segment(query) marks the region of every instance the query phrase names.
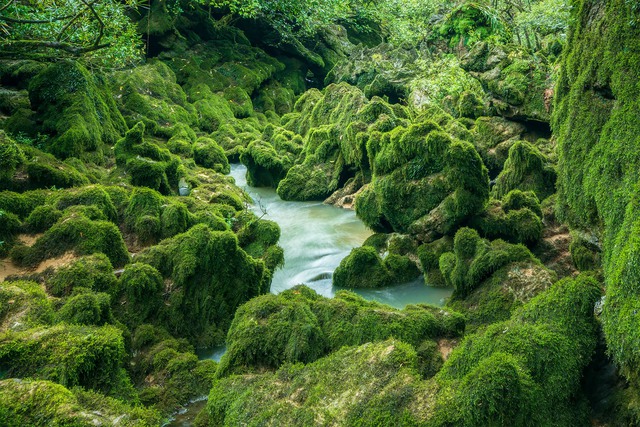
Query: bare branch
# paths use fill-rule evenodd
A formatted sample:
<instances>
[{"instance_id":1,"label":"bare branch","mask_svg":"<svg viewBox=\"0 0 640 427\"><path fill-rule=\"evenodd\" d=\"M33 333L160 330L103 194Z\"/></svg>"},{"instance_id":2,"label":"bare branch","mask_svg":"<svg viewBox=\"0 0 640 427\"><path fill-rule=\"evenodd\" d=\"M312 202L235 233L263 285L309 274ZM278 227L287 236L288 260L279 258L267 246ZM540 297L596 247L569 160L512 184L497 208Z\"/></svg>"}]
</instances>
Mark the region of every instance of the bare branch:
<instances>
[{"instance_id":1,"label":"bare branch","mask_svg":"<svg viewBox=\"0 0 640 427\"><path fill-rule=\"evenodd\" d=\"M15 0L9 0L4 6L0 7L0 12L5 10L6 9L12 4L13 4Z\"/></svg>"},{"instance_id":2,"label":"bare branch","mask_svg":"<svg viewBox=\"0 0 640 427\"><path fill-rule=\"evenodd\" d=\"M77 56L94 51L109 47L109 43L87 47L83 47L67 43L55 41L25 40L8 40L4 42L6 46L24 47L43 48L47 48L65 51L73 55Z\"/></svg>"}]
</instances>

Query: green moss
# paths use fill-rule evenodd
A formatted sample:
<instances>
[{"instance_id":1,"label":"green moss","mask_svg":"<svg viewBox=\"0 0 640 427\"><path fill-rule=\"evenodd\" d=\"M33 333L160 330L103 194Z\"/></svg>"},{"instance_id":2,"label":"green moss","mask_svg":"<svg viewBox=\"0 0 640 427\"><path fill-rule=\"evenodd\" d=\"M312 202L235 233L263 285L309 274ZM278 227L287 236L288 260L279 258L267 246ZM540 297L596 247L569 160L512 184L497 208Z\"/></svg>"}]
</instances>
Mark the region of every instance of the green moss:
<instances>
[{"instance_id":1,"label":"green moss","mask_svg":"<svg viewBox=\"0 0 640 427\"><path fill-rule=\"evenodd\" d=\"M135 263L126 266L118 282L118 286L116 312L117 316L128 326L133 328L151 319L156 316L163 301L162 294L164 290L164 285L162 277L158 271L149 265L140 263Z\"/></svg>"},{"instance_id":2,"label":"green moss","mask_svg":"<svg viewBox=\"0 0 640 427\"><path fill-rule=\"evenodd\" d=\"M64 158L74 156L78 157L86 151L96 151L99 159L105 145L113 144L125 130L125 123L109 93L102 77L90 74L82 65L74 61L62 61L51 65L31 80L29 86L29 95L32 106L36 107L37 114L42 118L42 130L52 136L48 149L58 156Z\"/></svg>"},{"instance_id":3,"label":"green moss","mask_svg":"<svg viewBox=\"0 0 640 427\"><path fill-rule=\"evenodd\" d=\"M231 110L236 118L245 118L250 116L253 112L253 105L251 99L245 90L236 86L225 88L224 92L224 96L228 103Z\"/></svg>"},{"instance_id":4,"label":"green moss","mask_svg":"<svg viewBox=\"0 0 640 427\"><path fill-rule=\"evenodd\" d=\"M575 235L574 235L571 243L569 247L572 260L577 269L581 271L594 270L600 267L600 263L599 248L587 241Z\"/></svg>"},{"instance_id":5,"label":"green moss","mask_svg":"<svg viewBox=\"0 0 640 427\"><path fill-rule=\"evenodd\" d=\"M557 83L553 126L558 138L559 163L558 198L558 215L576 228L602 231L603 253L602 261L607 291L607 295L602 319L609 353L636 391L639 383L637 350L640 340L637 316L632 314L637 310L638 293L636 261L638 257L638 167L639 125L633 112L638 109L638 43L637 6L632 2L617 0L606 4L603 8L591 1L582 1L575 5L571 35L562 57L562 70ZM639 411L633 408L633 416L637 421Z\"/></svg>"},{"instance_id":6,"label":"green moss","mask_svg":"<svg viewBox=\"0 0 640 427\"><path fill-rule=\"evenodd\" d=\"M457 231L454 242L455 266L451 269L450 255L446 261L440 260L441 271L447 283L451 283L454 287L454 293L456 297L463 298L483 281L499 269L510 263L522 261L530 261L535 259L531 253L522 245L512 245L500 240L496 240L490 243L481 239L476 230L464 227Z\"/></svg>"},{"instance_id":7,"label":"green moss","mask_svg":"<svg viewBox=\"0 0 640 427\"><path fill-rule=\"evenodd\" d=\"M16 214L19 218L23 219L29 216L34 209L40 205L44 205L50 192L37 190L21 193L21 194L13 192L7 191L0 192L0 209L6 212L10 212Z\"/></svg>"},{"instance_id":8,"label":"green moss","mask_svg":"<svg viewBox=\"0 0 640 427\"><path fill-rule=\"evenodd\" d=\"M68 299L60 309L58 313L59 319L69 324L82 325L92 325L101 326L105 324L113 322L113 315L111 311L111 299L109 295L104 293L95 293L87 292L78 294Z\"/></svg>"},{"instance_id":9,"label":"green moss","mask_svg":"<svg viewBox=\"0 0 640 427\"><path fill-rule=\"evenodd\" d=\"M116 278L113 272L113 268L109 259L105 254L96 254L89 256L83 257L66 266L60 267L46 282L47 291L52 295L59 297L72 295L75 288L82 288L114 295L116 290Z\"/></svg>"},{"instance_id":10,"label":"green moss","mask_svg":"<svg viewBox=\"0 0 640 427\"><path fill-rule=\"evenodd\" d=\"M176 82L176 77L173 71L161 61L156 60L130 70L117 72L112 75L111 86L119 102L119 107L129 126L132 127L141 120L145 124L150 134L159 135L171 134L174 126L180 123L190 125L196 121L196 112L193 106L187 102L187 97L183 90Z\"/></svg>"},{"instance_id":11,"label":"green moss","mask_svg":"<svg viewBox=\"0 0 640 427\"><path fill-rule=\"evenodd\" d=\"M421 245L417 249L417 255L419 259L425 279L425 284L433 286L437 286L446 285L445 280L439 266L440 257L445 253L453 251L453 243L451 238L447 237L444 237L433 242Z\"/></svg>"},{"instance_id":12,"label":"green moss","mask_svg":"<svg viewBox=\"0 0 640 427\"><path fill-rule=\"evenodd\" d=\"M145 405L156 407L164 413L169 414L173 412L177 406L187 404L193 399L199 398L209 391L217 365L213 360L199 360L193 352L193 348L182 340L166 339L159 342L148 349L144 349L137 357L135 377L144 378L144 387L141 393L141 400Z\"/></svg>"},{"instance_id":13,"label":"green moss","mask_svg":"<svg viewBox=\"0 0 640 427\"><path fill-rule=\"evenodd\" d=\"M555 192L556 171L541 152L537 148L526 142L518 141L509 149L509 156L504 165L504 169L496 179L496 183L493 189L493 193L496 197L501 198L505 196L511 191L517 189L524 191L534 191L541 201Z\"/></svg>"},{"instance_id":14,"label":"green moss","mask_svg":"<svg viewBox=\"0 0 640 427\"><path fill-rule=\"evenodd\" d=\"M219 173L228 174L230 171L229 163L223 149L213 140L209 138L202 137L197 139L193 149L194 153L194 159L197 165L212 169Z\"/></svg>"},{"instance_id":15,"label":"green moss","mask_svg":"<svg viewBox=\"0 0 640 427\"><path fill-rule=\"evenodd\" d=\"M5 182L10 181L13 177L14 173L19 166L23 164L26 160L24 153L20 147L13 140L9 139L3 131L0 134L0 181L6 186Z\"/></svg>"},{"instance_id":16,"label":"green moss","mask_svg":"<svg viewBox=\"0 0 640 427\"><path fill-rule=\"evenodd\" d=\"M263 262L252 258L239 248L236 236L231 232L211 231L206 225L196 225L187 232L166 240L138 254L136 260L143 263L148 263L159 271L163 277L173 282L159 318L160 323L176 336L185 336L202 345L210 345L221 339L220 334L226 332L231 321L232 314L241 303L268 290L270 283L270 276L265 274L265 268Z\"/></svg>"},{"instance_id":17,"label":"green moss","mask_svg":"<svg viewBox=\"0 0 640 427\"><path fill-rule=\"evenodd\" d=\"M81 205L94 206L101 210L106 218L113 222L117 222L118 217L116 209L108 193L101 186L90 186L77 190L64 192L59 199L56 206L60 210L64 210L70 206Z\"/></svg>"},{"instance_id":18,"label":"green moss","mask_svg":"<svg viewBox=\"0 0 640 427\"><path fill-rule=\"evenodd\" d=\"M505 202L501 203L495 200L491 200L484 213L473 218L470 225L478 229L486 239L503 239L512 243L521 243L531 246L538 242L542 237L543 233L542 213L540 205L534 192L523 193L518 190L513 190L505 198Z\"/></svg>"},{"instance_id":19,"label":"green moss","mask_svg":"<svg viewBox=\"0 0 640 427\"><path fill-rule=\"evenodd\" d=\"M463 318L454 312L444 312L437 308L422 305L416 306L409 305L401 311L375 302L367 301L351 292L341 291L332 299L321 297L307 287L300 286L277 295L267 295L254 299L239 308L227 338L228 349L221 361L218 376L248 369L275 368L286 362L311 362L346 345L358 345L367 342L385 340L392 336L415 345L427 338L435 338L445 336L458 336L464 327Z\"/></svg>"},{"instance_id":20,"label":"green moss","mask_svg":"<svg viewBox=\"0 0 640 427\"><path fill-rule=\"evenodd\" d=\"M39 206L34 209L25 220L24 225L27 230L32 233L41 233L52 227L62 216L62 212L51 205L42 205L44 206Z\"/></svg>"},{"instance_id":21,"label":"green moss","mask_svg":"<svg viewBox=\"0 0 640 427\"><path fill-rule=\"evenodd\" d=\"M450 390L444 392L435 414L441 425L463 423L468 419L484 423L493 424L523 416L536 425L544 425L558 421L562 425L571 425L578 420L587 421L588 412L583 404L576 405L574 400L579 394L582 371L588 363L596 343L596 327L591 308L600 295L599 284L587 276L581 276L576 279L564 279L516 311L509 321L489 326L485 331L469 337L454 351L437 376L437 380ZM479 411L477 402L480 398L484 403Z\"/></svg>"},{"instance_id":22,"label":"green moss","mask_svg":"<svg viewBox=\"0 0 640 427\"><path fill-rule=\"evenodd\" d=\"M78 385L97 390L108 391L116 385L112 381L118 377L125 354L121 330L110 326L94 327L61 324L48 328L38 328L20 332L5 332L0 337L0 364L7 369L10 376L23 376L54 381L68 387Z\"/></svg>"},{"instance_id":23,"label":"green moss","mask_svg":"<svg viewBox=\"0 0 640 427\"><path fill-rule=\"evenodd\" d=\"M7 379L0 382L0 414L6 426L13 427L32 425L40 425L90 427L98 424L111 425L117 423L125 427L144 427L161 423L162 419L157 412L141 407L135 407L123 402L97 393L76 388L72 391L59 384L48 381L21 379Z\"/></svg>"},{"instance_id":24,"label":"green moss","mask_svg":"<svg viewBox=\"0 0 640 427\"><path fill-rule=\"evenodd\" d=\"M2 304L0 310L0 320L3 325L8 325L10 330L19 331L39 326L49 325L53 323L55 318L51 302L43 290L41 286L33 282L20 281L10 282L5 281L0 284L0 301Z\"/></svg>"},{"instance_id":25,"label":"green moss","mask_svg":"<svg viewBox=\"0 0 640 427\"><path fill-rule=\"evenodd\" d=\"M333 276L333 282L334 286L346 288L376 288L392 285L392 276L385 266L383 261L374 248L367 246L354 248L348 256L342 260L340 264L336 269Z\"/></svg>"},{"instance_id":26,"label":"green moss","mask_svg":"<svg viewBox=\"0 0 640 427\"><path fill-rule=\"evenodd\" d=\"M73 251L78 255L86 255L98 252L104 253L115 267L128 263L130 258L119 230L113 223L105 221L93 221L82 215L72 214L57 223L40 237L33 246L13 255L14 261L24 265L33 266L46 259L62 255L67 251Z\"/></svg>"}]
</instances>

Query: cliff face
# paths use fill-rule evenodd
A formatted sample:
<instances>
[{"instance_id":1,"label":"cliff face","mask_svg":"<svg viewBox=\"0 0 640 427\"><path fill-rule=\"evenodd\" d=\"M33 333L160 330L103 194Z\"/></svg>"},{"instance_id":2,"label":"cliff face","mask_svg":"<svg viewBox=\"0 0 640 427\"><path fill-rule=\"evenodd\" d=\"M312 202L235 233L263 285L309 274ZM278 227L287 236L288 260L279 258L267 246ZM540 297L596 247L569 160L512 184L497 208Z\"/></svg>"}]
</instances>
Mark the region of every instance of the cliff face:
<instances>
[{"instance_id":1,"label":"cliff face","mask_svg":"<svg viewBox=\"0 0 640 427\"><path fill-rule=\"evenodd\" d=\"M598 229L601 233L604 252L604 267L606 282L606 301L603 314L604 329L610 353L635 389L640 385L640 191L640 5L634 0L579 0L574 2L574 21L558 82L553 127L558 138L559 160L558 198L561 215L575 227Z\"/></svg>"}]
</instances>

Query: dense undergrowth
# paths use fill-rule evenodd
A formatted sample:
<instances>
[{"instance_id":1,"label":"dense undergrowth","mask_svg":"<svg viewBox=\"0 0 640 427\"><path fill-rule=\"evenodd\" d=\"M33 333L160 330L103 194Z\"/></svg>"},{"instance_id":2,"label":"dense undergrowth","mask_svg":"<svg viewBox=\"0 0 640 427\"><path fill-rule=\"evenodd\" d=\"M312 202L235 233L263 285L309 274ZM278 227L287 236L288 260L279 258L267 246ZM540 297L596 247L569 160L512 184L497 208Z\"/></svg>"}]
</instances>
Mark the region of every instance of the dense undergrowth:
<instances>
[{"instance_id":1,"label":"dense undergrowth","mask_svg":"<svg viewBox=\"0 0 640 427\"><path fill-rule=\"evenodd\" d=\"M138 31L148 38L145 62L118 70L101 69L90 59L0 58L0 267L14 272L0 284L0 425L159 425L177 409L204 394L210 399L194 424L201 426L239 425L576 426L598 421L610 425L638 425L637 263L635 253L638 125L634 120L637 38L637 8L623 0L607 5L583 0L575 2L571 35L564 42L567 16L542 16L557 29L531 34L532 15L522 12L511 22L506 3L464 2L422 5L433 19L401 13L385 25L392 1L362 14L285 34L279 26L290 11L277 2L259 11L222 1L242 18L232 19L222 10L153 1L138 17ZM274 271L284 262L279 225L252 214L250 197L227 176L234 161L246 165L249 185L274 188L282 200L321 200L352 209L375 234L342 261L332 277L337 297L328 300L302 284L275 296L269 292ZM444 308L412 304L400 310L362 299L348 289L390 287L422 276L428 286L448 286L454 293ZM610 354L627 381L619 380L603 414L593 410L582 380L596 350L602 325ZM222 361L199 360L195 350L227 343ZM603 314L594 317L594 307L605 291ZM408 30L418 22L427 36Z\"/></svg>"}]
</instances>

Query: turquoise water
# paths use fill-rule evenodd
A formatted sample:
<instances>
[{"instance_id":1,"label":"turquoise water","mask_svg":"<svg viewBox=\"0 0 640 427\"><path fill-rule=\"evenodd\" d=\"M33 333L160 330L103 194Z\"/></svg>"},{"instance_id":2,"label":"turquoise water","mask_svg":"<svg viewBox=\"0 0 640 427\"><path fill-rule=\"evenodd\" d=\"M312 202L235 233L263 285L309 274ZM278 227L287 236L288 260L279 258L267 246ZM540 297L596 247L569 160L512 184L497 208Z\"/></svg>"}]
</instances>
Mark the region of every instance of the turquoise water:
<instances>
[{"instance_id":1,"label":"turquoise water","mask_svg":"<svg viewBox=\"0 0 640 427\"><path fill-rule=\"evenodd\" d=\"M245 165L233 164L230 172L239 187L244 188L254 200L253 210L259 215L266 211L264 218L277 222L281 228L280 246L284 249L285 263L283 268L275 272L270 292L277 294L298 284L305 284L323 296L333 297L338 289L332 285L332 274L343 258L347 256L352 248L360 246L372 234L356 216L354 211L343 209L317 202L294 202L284 201L279 198L274 189L249 187L246 182L246 169ZM368 299L375 300L401 309L408 304L424 303L443 305L445 300L452 292L448 289L427 287L421 278L413 282L390 287L372 290L356 290L357 293Z\"/></svg>"}]
</instances>

